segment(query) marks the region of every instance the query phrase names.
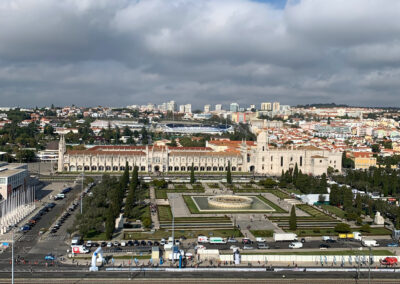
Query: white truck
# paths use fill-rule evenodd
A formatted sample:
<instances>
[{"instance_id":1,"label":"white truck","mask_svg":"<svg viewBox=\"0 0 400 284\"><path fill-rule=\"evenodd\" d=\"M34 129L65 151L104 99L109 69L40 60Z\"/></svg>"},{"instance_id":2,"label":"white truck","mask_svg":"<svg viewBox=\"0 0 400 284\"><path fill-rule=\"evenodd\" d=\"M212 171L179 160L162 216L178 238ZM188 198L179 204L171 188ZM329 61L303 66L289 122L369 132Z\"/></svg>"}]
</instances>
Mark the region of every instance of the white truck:
<instances>
[{"instance_id":1,"label":"white truck","mask_svg":"<svg viewBox=\"0 0 400 284\"><path fill-rule=\"evenodd\" d=\"M90 250L88 250L85 246L81 245L72 245L71 248L72 248L72 252L75 254L85 254L90 252Z\"/></svg>"},{"instance_id":2,"label":"white truck","mask_svg":"<svg viewBox=\"0 0 400 284\"><path fill-rule=\"evenodd\" d=\"M210 237L209 242L211 244L225 244L227 243L225 239L220 237Z\"/></svg>"},{"instance_id":3,"label":"white truck","mask_svg":"<svg viewBox=\"0 0 400 284\"><path fill-rule=\"evenodd\" d=\"M372 240L364 239L361 241L363 246L368 247L378 247L379 245L376 240Z\"/></svg>"},{"instance_id":4,"label":"white truck","mask_svg":"<svg viewBox=\"0 0 400 284\"><path fill-rule=\"evenodd\" d=\"M198 238L197 242L200 243L209 243L209 240L207 236L198 236Z\"/></svg>"},{"instance_id":5,"label":"white truck","mask_svg":"<svg viewBox=\"0 0 400 284\"><path fill-rule=\"evenodd\" d=\"M273 236L275 242L282 241L297 241L298 239L297 234L291 233L274 233Z\"/></svg>"}]
</instances>

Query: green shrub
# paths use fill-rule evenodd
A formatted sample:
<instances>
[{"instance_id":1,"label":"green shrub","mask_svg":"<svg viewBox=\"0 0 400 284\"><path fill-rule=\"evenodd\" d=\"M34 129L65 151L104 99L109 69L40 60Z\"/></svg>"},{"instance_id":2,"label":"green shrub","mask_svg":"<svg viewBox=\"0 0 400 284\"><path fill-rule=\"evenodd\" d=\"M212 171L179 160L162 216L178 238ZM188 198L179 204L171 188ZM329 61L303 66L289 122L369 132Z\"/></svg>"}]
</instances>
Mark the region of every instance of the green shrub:
<instances>
[{"instance_id":1,"label":"green shrub","mask_svg":"<svg viewBox=\"0 0 400 284\"><path fill-rule=\"evenodd\" d=\"M349 233L351 230L349 225L344 223L339 223L335 226L334 230L339 233Z\"/></svg>"}]
</instances>

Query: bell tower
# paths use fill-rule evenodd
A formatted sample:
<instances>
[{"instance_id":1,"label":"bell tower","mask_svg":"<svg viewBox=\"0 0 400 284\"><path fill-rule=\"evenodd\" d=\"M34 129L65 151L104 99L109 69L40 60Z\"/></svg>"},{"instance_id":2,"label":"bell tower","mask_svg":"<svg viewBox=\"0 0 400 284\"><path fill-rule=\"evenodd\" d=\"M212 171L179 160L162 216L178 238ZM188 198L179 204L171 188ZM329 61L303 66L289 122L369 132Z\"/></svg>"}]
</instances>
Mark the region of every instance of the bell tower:
<instances>
[{"instance_id":1,"label":"bell tower","mask_svg":"<svg viewBox=\"0 0 400 284\"><path fill-rule=\"evenodd\" d=\"M59 141L58 154L58 172L62 172L63 171L64 161L64 154L66 150L65 139L64 135L62 133Z\"/></svg>"}]
</instances>

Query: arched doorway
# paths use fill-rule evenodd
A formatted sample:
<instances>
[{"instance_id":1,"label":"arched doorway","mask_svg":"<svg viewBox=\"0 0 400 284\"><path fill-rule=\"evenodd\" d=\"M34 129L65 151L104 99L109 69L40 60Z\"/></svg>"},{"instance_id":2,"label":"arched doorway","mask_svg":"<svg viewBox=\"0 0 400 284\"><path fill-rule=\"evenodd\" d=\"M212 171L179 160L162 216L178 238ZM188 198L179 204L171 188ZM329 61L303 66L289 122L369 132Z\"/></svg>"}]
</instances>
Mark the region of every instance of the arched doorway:
<instances>
[{"instance_id":1,"label":"arched doorway","mask_svg":"<svg viewBox=\"0 0 400 284\"><path fill-rule=\"evenodd\" d=\"M154 165L154 170L155 172L159 172L160 170L160 168L157 164L155 167Z\"/></svg>"},{"instance_id":2,"label":"arched doorway","mask_svg":"<svg viewBox=\"0 0 400 284\"><path fill-rule=\"evenodd\" d=\"M254 166L250 166L250 172L254 172L255 168Z\"/></svg>"}]
</instances>

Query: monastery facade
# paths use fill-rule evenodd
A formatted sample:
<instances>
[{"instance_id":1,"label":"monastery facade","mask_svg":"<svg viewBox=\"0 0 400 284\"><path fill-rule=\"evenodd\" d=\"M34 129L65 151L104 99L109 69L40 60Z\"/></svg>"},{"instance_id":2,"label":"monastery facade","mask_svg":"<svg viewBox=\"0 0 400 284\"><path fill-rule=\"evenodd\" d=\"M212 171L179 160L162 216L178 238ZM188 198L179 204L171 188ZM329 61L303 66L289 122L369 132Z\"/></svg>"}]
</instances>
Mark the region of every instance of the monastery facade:
<instances>
[{"instance_id":1,"label":"monastery facade","mask_svg":"<svg viewBox=\"0 0 400 284\"><path fill-rule=\"evenodd\" d=\"M280 176L282 171L293 169L296 164L303 173L318 175L325 173L329 167L341 171L342 152L319 149L315 147L285 148L271 147L268 142L268 136L266 132L261 132L257 138L257 142L249 141L208 141L206 147L180 147L158 146L97 146L84 150L74 150L66 151L65 140L62 136L59 143L58 172L120 172L124 170L127 162L131 171L136 164L141 172L185 172L190 171L192 163L195 171L204 172L223 172L227 170L229 162L233 172L252 172L265 175Z\"/></svg>"}]
</instances>

